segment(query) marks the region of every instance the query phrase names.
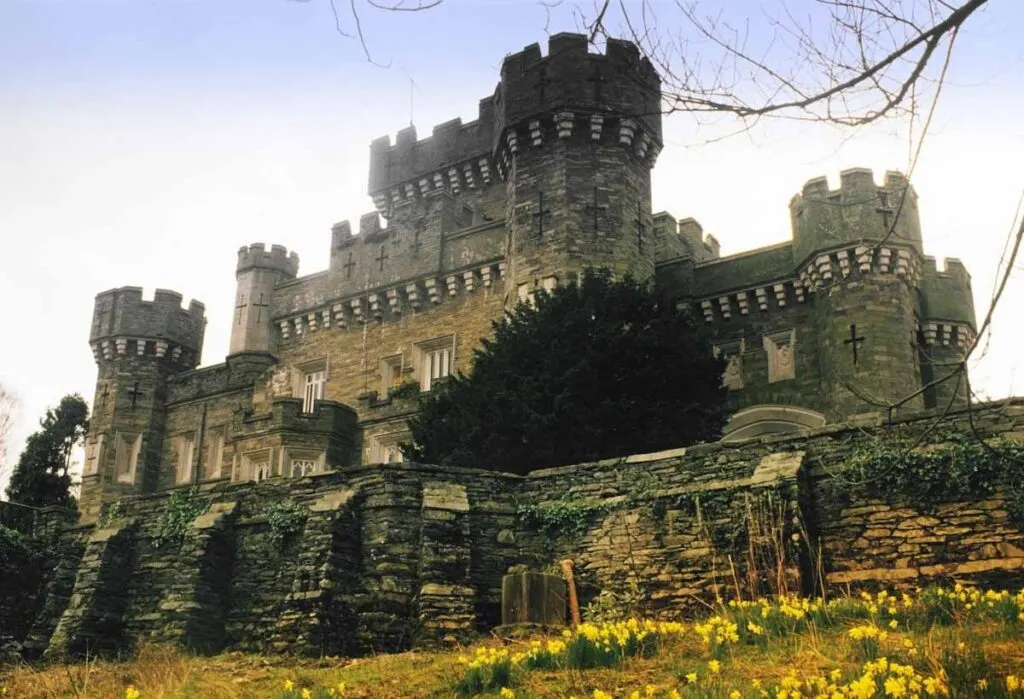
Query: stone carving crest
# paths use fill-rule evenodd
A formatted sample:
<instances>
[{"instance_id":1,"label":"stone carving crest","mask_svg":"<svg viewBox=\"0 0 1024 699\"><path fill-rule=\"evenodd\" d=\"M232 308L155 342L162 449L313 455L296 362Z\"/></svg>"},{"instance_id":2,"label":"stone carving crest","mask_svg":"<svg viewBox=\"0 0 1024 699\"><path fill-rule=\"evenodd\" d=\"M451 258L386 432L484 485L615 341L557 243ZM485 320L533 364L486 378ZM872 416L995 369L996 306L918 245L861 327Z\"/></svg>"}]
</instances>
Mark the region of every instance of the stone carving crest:
<instances>
[{"instance_id":1,"label":"stone carving crest","mask_svg":"<svg viewBox=\"0 0 1024 699\"><path fill-rule=\"evenodd\" d=\"M795 378L795 328L783 331L763 335L763 345L768 359L768 373L769 383Z\"/></svg>"},{"instance_id":2,"label":"stone carving crest","mask_svg":"<svg viewBox=\"0 0 1024 699\"><path fill-rule=\"evenodd\" d=\"M714 346L714 353L716 357L724 357L727 362L723 375L723 383L728 389L735 390L744 388L742 365L742 356L745 350L744 340L742 338L738 340L725 342Z\"/></svg>"},{"instance_id":3,"label":"stone carving crest","mask_svg":"<svg viewBox=\"0 0 1024 699\"><path fill-rule=\"evenodd\" d=\"M85 465L83 475L90 475L98 473L99 469L99 464L102 458L103 444L105 435L101 434L89 438L86 448L86 454Z\"/></svg>"}]
</instances>

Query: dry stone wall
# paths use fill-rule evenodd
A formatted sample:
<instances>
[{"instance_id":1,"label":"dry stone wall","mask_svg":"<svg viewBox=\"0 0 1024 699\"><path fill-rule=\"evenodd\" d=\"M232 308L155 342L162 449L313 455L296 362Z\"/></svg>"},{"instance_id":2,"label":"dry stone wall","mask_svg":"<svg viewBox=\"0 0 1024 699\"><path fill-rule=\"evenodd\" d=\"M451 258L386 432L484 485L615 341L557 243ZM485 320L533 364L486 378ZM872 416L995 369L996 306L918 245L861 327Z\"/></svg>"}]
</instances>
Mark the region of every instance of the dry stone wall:
<instances>
[{"instance_id":1,"label":"dry stone wall","mask_svg":"<svg viewBox=\"0 0 1024 699\"><path fill-rule=\"evenodd\" d=\"M954 579L1006 587L1024 585L1024 539L1020 485L1024 463L1004 463L991 486L923 501L911 492L867 487L859 454L899 435L928 435L919 449L937 453L966 433L971 420L978 434L1024 454L1024 399L946 415L940 429L931 429L936 412L899 423L830 427L791 436L712 444L539 471L525 476L415 464L352 467L296 479L274 478L261 483L208 483L188 497L191 505L177 529L167 523L184 496L152 495L122 501L119 517L105 516L102 525L68 530L61 541L62 558L46 589L46 599L25 644L31 652L58 655L129 649L142 640L174 641L205 651L223 648L311 654L357 654L463 641L500 623L502 577L513 565L545 570L563 558L573 559L584 605L602 590L618 591L648 614L675 616L716 597L785 591L812 594L828 589L926 584Z\"/></svg>"},{"instance_id":2,"label":"dry stone wall","mask_svg":"<svg viewBox=\"0 0 1024 699\"><path fill-rule=\"evenodd\" d=\"M647 611L673 613L718 595L785 590L806 594L853 586L919 585L956 579L1009 588L1024 586L1024 533L1016 494L1024 477L1024 462L1010 463L991 493L978 496L958 495L934 503L860 484L866 476L849 465L852 454L906 429L912 436L933 427L941 415L932 411L895 423L821 428L799 436L765 437L733 443L720 443L535 472L528 477L528 497L535 524L525 553L538 568L565 556L575 558L584 604L600 590L628 591L631 578L639 584ZM981 437L1024 442L1024 399L949 414L921 450L945 449L943 433L969 434L971 421ZM553 524L549 538L542 532L545 517Z\"/></svg>"}]
</instances>

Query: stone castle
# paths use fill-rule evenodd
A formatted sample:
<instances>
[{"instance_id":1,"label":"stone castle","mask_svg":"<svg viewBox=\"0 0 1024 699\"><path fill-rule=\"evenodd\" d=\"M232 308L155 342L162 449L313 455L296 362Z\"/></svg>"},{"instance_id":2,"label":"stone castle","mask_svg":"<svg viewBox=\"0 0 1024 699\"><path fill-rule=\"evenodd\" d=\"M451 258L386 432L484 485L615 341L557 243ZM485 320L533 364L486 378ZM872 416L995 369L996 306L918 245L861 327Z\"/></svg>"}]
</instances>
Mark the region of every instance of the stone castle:
<instances>
[{"instance_id":1,"label":"stone castle","mask_svg":"<svg viewBox=\"0 0 1024 699\"><path fill-rule=\"evenodd\" d=\"M651 211L651 173L662 145L659 76L631 43L609 39L604 55L589 53L585 36L561 33L551 37L546 57L535 44L505 58L494 94L480 100L477 120L441 123L423 140L412 127L372 142L368 190L377 210L361 217L357 233L347 221L332 226L329 269L299 277L298 254L256 243L239 250L229 357L221 364L198 368L205 326L204 306L195 300L184 310L180 294L160 289L147 301L137 286L113 289L97 295L90 342L99 370L80 501L83 521L95 520L106 502L186 485L301 477L345 467L398 461L415 394L469 365L473 349L507 307L572 281L588 266L651 281L706 321L728 366L725 376L733 415L725 440L813 428L877 410L877 403L905 397L941 376L942 366L961 358L976 332L969 274L957 260L947 260L943 270L923 252L916 194L903 176L890 171L879 185L867 169L844 170L836 190L823 177L811 180L791 199L792 240L726 258L697 222ZM928 409L952 399L955 387L939 383L902 406L905 410Z\"/></svg>"},{"instance_id":2,"label":"stone castle","mask_svg":"<svg viewBox=\"0 0 1024 699\"><path fill-rule=\"evenodd\" d=\"M136 287L98 294L91 342L100 369L77 524L34 526L32 534L53 552L0 578L0 630L21 643L28 658L124 653L154 640L206 651L226 649L346 655L468 640L503 623L504 583L510 571L573 560L582 603L636 580L650 614L675 618L748 580L753 594L922 584L953 579L1007 588L1024 584L1024 499L1019 493L1020 463L970 492L952 489L935 502L866 481L856 459L904 434L932 455L956 453L955 431L1024 445L1024 399L958 408L955 389L938 382L975 333L969 277L959 262L947 261L944 271L922 253L916 196L903 177L890 172L880 187L866 170L846 170L836 191L813 179L792 200L793 240L724 259L696 222L650 213L650 171L661 144L657 77L631 44L610 40L605 55L589 55L584 36L553 36L546 59L535 45L505 59L498 89L481 103L478 121L441 124L423 141L410 129L373 143L369 190L379 210L362 218L357 236L345 222L334 226L329 269L300 278L296 253L252 244L239 252L230 354L224 363L197 369L205 324L203 306L166 290L145 301ZM651 280L708 323L717 351L729 359L725 377L734 414L723 441L516 474L402 462L396 447L419 393L468 363L473 347L505 309L541 290L568 283L590 265ZM898 414L863 415L923 388Z\"/></svg>"}]
</instances>

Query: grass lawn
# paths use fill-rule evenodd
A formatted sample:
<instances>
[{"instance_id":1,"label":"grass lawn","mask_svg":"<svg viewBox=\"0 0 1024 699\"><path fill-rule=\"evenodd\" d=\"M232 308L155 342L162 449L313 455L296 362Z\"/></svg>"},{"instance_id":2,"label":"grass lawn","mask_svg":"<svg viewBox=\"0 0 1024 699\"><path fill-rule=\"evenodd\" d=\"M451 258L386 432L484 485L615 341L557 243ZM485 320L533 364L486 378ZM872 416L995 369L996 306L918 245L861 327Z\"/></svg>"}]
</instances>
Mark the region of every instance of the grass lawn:
<instances>
[{"instance_id":1,"label":"grass lawn","mask_svg":"<svg viewBox=\"0 0 1024 699\"><path fill-rule=\"evenodd\" d=\"M1019 677L1024 679L1024 595L957 588L894 594L884 593L828 601L786 598L727 604L701 619L590 623L560 634L503 640L485 637L470 647L434 652L413 652L355 659L308 659L228 653L200 658L171 648L145 647L131 662L95 661L38 667L21 666L0 670L0 684L7 697L99 697L110 699L269 697L275 699L343 697L574 697L578 699L704 697L928 697L1022 697Z\"/></svg>"}]
</instances>

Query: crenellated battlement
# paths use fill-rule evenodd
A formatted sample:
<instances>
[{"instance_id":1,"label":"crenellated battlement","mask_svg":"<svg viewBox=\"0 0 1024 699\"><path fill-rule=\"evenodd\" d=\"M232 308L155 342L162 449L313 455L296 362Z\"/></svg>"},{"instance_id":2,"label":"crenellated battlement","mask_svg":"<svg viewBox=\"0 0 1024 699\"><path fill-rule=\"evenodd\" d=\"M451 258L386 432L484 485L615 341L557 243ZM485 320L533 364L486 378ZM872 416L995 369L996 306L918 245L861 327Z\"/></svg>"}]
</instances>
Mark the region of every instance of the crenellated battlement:
<instances>
[{"instance_id":1,"label":"crenellated battlement","mask_svg":"<svg viewBox=\"0 0 1024 699\"><path fill-rule=\"evenodd\" d=\"M827 177L819 177L806 181L801 192L791 197L790 206L796 263L800 264L819 252L856 243L886 240L890 245L911 247L920 255L923 251L916 192L902 173L895 171L886 171L883 184L877 184L872 170L864 168L852 168L840 172L840 187L831 190Z\"/></svg>"},{"instance_id":2,"label":"crenellated battlement","mask_svg":"<svg viewBox=\"0 0 1024 699\"><path fill-rule=\"evenodd\" d=\"M941 269L935 257L925 256L920 284L921 300L921 318L926 321L944 321L948 323L965 325L976 331L976 323L970 274L958 258L946 258Z\"/></svg>"},{"instance_id":3,"label":"crenellated battlement","mask_svg":"<svg viewBox=\"0 0 1024 699\"><path fill-rule=\"evenodd\" d=\"M376 212L370 212L360 216L359 229L359 236L369 236L382 230L382 228L379 214Z\"/></svg>"},{"instance_id":4,"label":"crenellated battlement","mask_svg":"<svg viewBox=\"0 0 1024 699\"><path fill-rule=\"evenodd\" d=\"M500 127L510 126L541 114L553 114L562 108L585 113L612 113L637 119L661 136L660 79L650 62L641 56L637 47L629 41L608 38L605 54L590 53L588 38L583 34L561 33L549 37L547 57L542 56L539 45L534 43L519 52L506 56L502 64L501 79L495 99Z\"/></svg>"},{"instance_id":5,"label":"crenellated battlement","mask_svg":"<svg viewBox=\"0 0 1024 699\"><path fill-rule=\"evenodd\" d=\"M333 225L331 229L331 246L332 250L340 247L352 239L352 235L351 226L348 220L344 220Z\"/></svg>"},{"instance_id":6,"label":"crenellated battlement","mask_svg":"<svg viewBox=\"0 0 1024 699\"><path fill-rule=\"evenodd\" d=\"M399 131L393 145L388 135L372 141L368 192L380 214L387 215L392 206L441 190L454 192L487 187L498 176L505 178L510 160L522 146L538 147L553 139L577 138L587 142L605 139L636 150L638 158L654 160L662 145L660 79L648 60L641 57L635 44L610 38L604 54L590 53L585 35L563 33L550 37L546 58L536 43L504 58L500 82L492 96L480 100L477 119L466 124L457 118L434 126L431 136L418 141L414 126Z\"/></svg>"},{"instance_id":7,"label":"crenellated battlement","mask_svg":"<svg viewBox=\"0 0 1024 699\"><path fill-rule=\"evenodd\" d=\"M441 183L450 184L449 171L455 168L456 176L469 188L490 182L489 156L493 139L494 117L494 96L480 99L477 119L465 124L460 117L434 126L430 136L418 141L415 126L410 126L398 132L394 146L389 136L378 137L371 144L370 168L368 193L376 199L379 211L387 201L387 195L381 193L404 183L410 183L411 192L427 193L421 189L433 189L436 185L434 173L441 174ZM405 188L400 188L400 194L406 195Z\"/></svg>"},{"instance_id":8,"label":"crenellated battlement","mask_svg":"<svg viewBox=\"0 0 1024 699\"><path fill-rule=\"evenodd\" d=\"M183 296L175 291L156 289L152 300L145 300L141 287L121 287L96 294L90 340L97 361L126 355L130 352L136 356L166 357L182 364L182 368L191 368L199 363L206 323L204 303L192 299L187 308L182 307Z\"/></svg>"},{"instance_id":9,"label":"crenellated battlement","mask_svg":"<svg viewBox=\"0 0 1024 699\"><path fill-rule=\"evenodd\" d=\"M264 243L255 243L248 246L242 246L238 252L238 260L236 270L236 274L255 268L275 270L293 279L298 273L299 265L299 258L296 252L289 253L286 247L276 244L271 246L271 250L267 252Z\"/></svg>"},{"instance_id":10,"label":"crenellated battlement","mask_svg":"<svg viewBox=\"0 0 1024 699\"><path fill-rule=\"evenodd\" d=\"M538 45L534 44L505 58L495 99L496 121L493 151L499 174L505 178L511 160L523 146L542 147L554 134L559 139L575 138L596 142L606 138L627 148L633 148L640 159L650 159L651 166L662 146L660 79L648 60L640 57L639 49L630 42L608 38L605 54L591 54L586 35L563 33L550 37L547 57L542 56Z\"/></svg>"},{"instance_id":11,"label":"crenellated battlement","mask_svg":"<svg viewBox=\"0 0 1024 699\"><path fill-rule=\"evenodd\" d=\"M388 230L388 228L382 225L380 214L376 211L360 215L357 234L353 234L351 224L347 219L333 225L331 229L332 239L332 251L345 247L360 240L365 241L377 234Z\"/></svg>"}]
</instances>

